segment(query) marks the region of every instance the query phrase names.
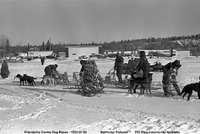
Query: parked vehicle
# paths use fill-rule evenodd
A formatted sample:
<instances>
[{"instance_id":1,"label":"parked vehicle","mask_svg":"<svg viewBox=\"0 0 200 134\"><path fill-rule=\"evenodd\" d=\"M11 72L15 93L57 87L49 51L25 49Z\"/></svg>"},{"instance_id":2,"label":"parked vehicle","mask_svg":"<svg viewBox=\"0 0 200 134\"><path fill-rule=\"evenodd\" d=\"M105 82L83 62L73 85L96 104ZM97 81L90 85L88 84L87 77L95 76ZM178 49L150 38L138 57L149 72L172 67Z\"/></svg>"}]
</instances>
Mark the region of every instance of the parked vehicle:
<instances>
[{"instance_id":1,"label":"parked vehicle","mask_svg":"<svg viewBox=\"0 0 200 134\"><path fill-rule=\"evenodd\" d=\"M88 57L91 58L95 58L100 59L101 58L105 58L105 56L101 54L92 54Z\"/></svg>"},{"instance_id":2,"label":"parked vehicle","mask_svg":"<svg viewBox=\"0 0 200 134\"><path fill-rule=\"evenodd\" d=\"M115 55L115 53L110 53L112 54L106 54L105 57L114 58L115 58L116 53Z\"/></svg>"},{"instance_id":3,"label":"parked vehicle","mask_svg":"<svg viewBox=\"0 0 200 134\"><path fill-rule=\"evenodd\" d=\"M78 59L87 59L89 58L84 55L82 55L78 57L80 58Z\"/></svg>"},{"instance_id":4,"label":"parked vehicle","mask_svg":"<svg viewBox=\"0 0 200 134\"><path fill-rule=\"evenodd\" d=\"M160 63L156 62L155 64L150 66L150 70L153 71L163 71L163 65Z\"/></svg>"},{"instance_id":5,"label":"parked vehicle","mask_svg":"<svg viewBox=\"0 0 200 134\"><path fill-rule=\"evenodd\" d=\"M54 53L45 57L48 59L58 59L58 55Z\"/></svg>"}]
</instances>

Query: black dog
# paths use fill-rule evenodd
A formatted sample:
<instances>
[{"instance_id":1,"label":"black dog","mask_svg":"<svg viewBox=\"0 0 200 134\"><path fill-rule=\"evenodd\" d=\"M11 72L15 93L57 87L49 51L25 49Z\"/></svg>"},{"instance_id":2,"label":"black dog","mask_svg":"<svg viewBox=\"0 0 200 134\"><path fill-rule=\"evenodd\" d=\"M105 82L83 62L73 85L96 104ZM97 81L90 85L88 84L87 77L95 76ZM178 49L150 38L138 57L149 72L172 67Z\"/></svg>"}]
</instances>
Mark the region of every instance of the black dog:
<instances>
[{"instance_id":1,"label":"black dog","mask_svg":"<svg viewBox=\"0 0 200 134\"><path fill-rule=\"evenodd\" d=\"M29 76L25 74L23 76L19 74L18 73L15 77L20 79L20 87L22 85L26 85L24 84L28 83L28 85L32 86L37 84L35 82L34 79L37 79L31 76Z\"/></svg>"},{"instance_id":2,"label":"black dog","mask_svg":"<svg viewBox=\"0 0 200 134\"><path fill-rule=\"evenodd\" d=\"M131 77L133 78L129 80L130 82L130 86L128 92L128 93L132 94L132 90L135 94L136 93L136 89L140 86L140 94L144 94L145 89L148 94L148 88L149 90L150 95L151 93L151 87L152 77L152 73L150 73L149 72L148 77L147 79L141 78L137 78Z\"/></svg>"},{"instance_id":3,"label":"black dog","mask_svg":"<svg viewBox=\"0 0 200 134\"><path fill-rule=\"evenodd\" d=\"M185 95L188 94L188 98L187 96L188 102L191 96L193 91L197 92L198 93L198 97L200 100L200 82L198 83L192 83L187 85L183 88L182 92L177 95L182 95L183 94L182 98L183 97L184 100Z\"/></svg>"},{"instance_id":4,"label":"black dog","mask_svg":"<svg viewBox=\"0 0 200 134\"><path fill-rule=\"evenodd\" d=\"M16 76L17 79L18 77L20 81L20 86L25 84L27 81L22 75L18 74L17 74L14 78L14 80Z\"/></svg>"},{"instance_id":5,"label":"black dog","mask_svg":"<svg viewBox=\"0 0 200 134\"><path fill-rule=\"evenodd\" d=\"M32 86L37 84L35 82L34 79L38 79L32 76L28 76L27 74L24 74L23 76L26 81L27 79L28 84Z\"/></svg>"}]
</instances>

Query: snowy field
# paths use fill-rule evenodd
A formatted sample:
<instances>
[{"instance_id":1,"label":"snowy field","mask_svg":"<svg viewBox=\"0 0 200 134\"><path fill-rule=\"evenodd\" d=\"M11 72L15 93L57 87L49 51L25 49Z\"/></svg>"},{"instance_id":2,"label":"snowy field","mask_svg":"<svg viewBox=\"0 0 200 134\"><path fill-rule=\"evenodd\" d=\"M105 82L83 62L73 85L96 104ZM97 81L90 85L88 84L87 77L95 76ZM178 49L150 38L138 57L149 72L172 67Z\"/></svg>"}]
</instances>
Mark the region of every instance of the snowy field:
<instances>
[{"instance_id":1,"label":"snowy field","mask_svg":"<svg viewBox=\"0 0 200 134\"><path fill-rule=\"evenodd\" d=\"M72 81L73 72L79 72L81 67L79 61L61 60L46 60L45 64L42 66L39 59L31 61L26 61L23 63L9 63L10 76L6 79L0 79L0 134L82 134L143 134L147 133L162 134L175 134L179 133L184 134L191 134L200 133L200 102L197 98L197 93L194 91L190 101L184 100L179 96L175 96L172 98L167 98L163 96L163 91L161 86L162 76L162 72L153 72L152 94L147 94L143 95L135 94L131 95L127 94L127 89L121 89L117 88L113 85L106 85L105 92L94 97L85 97L76 93L76 89L68 88L70 85L59 84L55 86L47 86L45 87L40 84L41 78L44 74L44 66L51 64L58 64L58 70L61 74L67 71L70 76L70 81ZM182 66L179 71L178 79L181 90L187 84L199 81L200 58L183 58L185 59L180 59ZM37 77L36 86L19 86L19 80L13 78L17 74L27 74ZM113 68L114 63L114 59L97 60L96 62L102 76L103 78L109 70ZM162 63L165 64L171 60L160 59Z\"/></svg>"}]
</instances>

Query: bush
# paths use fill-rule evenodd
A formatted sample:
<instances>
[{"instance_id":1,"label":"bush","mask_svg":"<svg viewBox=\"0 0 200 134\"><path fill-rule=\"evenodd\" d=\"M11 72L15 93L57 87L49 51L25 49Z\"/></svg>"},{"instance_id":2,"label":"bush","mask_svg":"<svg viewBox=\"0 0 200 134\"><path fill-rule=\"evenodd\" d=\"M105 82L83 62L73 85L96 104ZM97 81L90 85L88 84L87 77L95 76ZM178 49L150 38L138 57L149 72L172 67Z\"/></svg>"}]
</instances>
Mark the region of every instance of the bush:
<instances>
[{"instance_id":1,"label":"bush","mask_svg":"<svg viewBox=\"0 0 200 134\"><path fill-rule=\"evenodd\" d=\"M1 77L4 78L8 78L10 71L9 73L8 65L6 60L3 60L2 66L1 69Z\"/></svg>"}]
</instances>

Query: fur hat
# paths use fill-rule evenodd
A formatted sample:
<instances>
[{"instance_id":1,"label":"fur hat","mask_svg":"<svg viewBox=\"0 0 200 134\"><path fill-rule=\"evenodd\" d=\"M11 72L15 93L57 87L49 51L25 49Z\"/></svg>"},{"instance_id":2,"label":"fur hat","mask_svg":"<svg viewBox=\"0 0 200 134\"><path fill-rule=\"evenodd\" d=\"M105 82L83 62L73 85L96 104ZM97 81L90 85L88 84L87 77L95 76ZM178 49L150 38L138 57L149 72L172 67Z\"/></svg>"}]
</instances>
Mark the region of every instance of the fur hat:
<instances>
[{"instance_id":1,"label":"fur hat","mask_svg":"<svg viewBox=\"0 0 200 134\"><path fill-rule=\"evenodd\" d=\"M140 51L140 57L142 57L146 56L145 51Z\"/></svg>"},{"instance_id":2,"label":"fur hat","mask_svg":"<svg viewBox=\"0 0 200 134\"><path fill-rule=\"evenodd\" d=\"M120 55L118 51L115 55L116 57Z\"/></svg>"},{"instance_id":3,"label":"fur hat","mask_svg":"<svg viewBox=\"0 0 200 134\"><path fill-rule=\"evenodd\" d=\"M173 62L172 63L173 66L177 66L179 69L181 67L180 60L176 60Z\"/></svg>"}]
</instances>

